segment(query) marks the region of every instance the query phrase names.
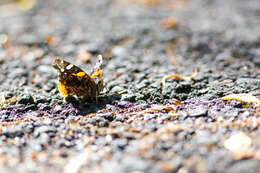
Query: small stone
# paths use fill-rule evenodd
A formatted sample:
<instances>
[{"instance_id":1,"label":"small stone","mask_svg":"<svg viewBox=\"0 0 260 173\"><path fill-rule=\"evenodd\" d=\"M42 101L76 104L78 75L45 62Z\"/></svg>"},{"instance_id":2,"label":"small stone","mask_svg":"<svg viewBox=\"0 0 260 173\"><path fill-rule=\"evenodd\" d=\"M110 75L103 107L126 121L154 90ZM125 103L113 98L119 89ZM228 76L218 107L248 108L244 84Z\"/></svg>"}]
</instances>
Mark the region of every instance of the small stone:
<instances>
[{"instance_id":1,"label":"small stone","mask_svg":"<svg viewBox=\"0 0 260 173\"><path fill-rule=\"evenodd\" d=\"M18 125L13 125L15 126L11 126L3 127L2 130L3 135L4 135L11 138L18 137L16 136L20 137L24 134L23 129L22 127Z\"/></svg>"},{"instance_id":2,"label":"small stone","mask_svg":"<svg viewBox=\"0 0 260 173\"><path fill-rule=\"evenodd\" d=\"M252 152L251 147L252 143L252 139L249 136L242 132L240 132L233 135L224 142L224 147L230 151L231 151L233 158L239 160L245 158L249 156L250 152Z\"/></svg>"},{"instance_id":3,"label":"small stone","mask_svg":"<svg viewBox=\"0 0 260 173\"><path fill-rule=\"evenodd\" d=\"M32 96L30 95L26 95L28 96L22 96L20 100L17 102L20 104L28 105L29 104L34 104L34 100Z\"/></svg>"},{"instance_id":4,"label":"small stone","mask_svg":"<svg viewBox=\"0 0 260 173\"><path fill-rule=\"evenodd\" d=\"M122 101L129 101L134 102L136 99L136 95L134 94L123 94L121 98Z\"/></svg>"},{"instance_id":5,"label":"small stone","mask_svg":"<svg viewBox=\"0 0 260 173\"><path fill-rule=\"evenodd\" d=\"M188 116L193 117L207 116L208 111L207 108L206 108L202 106L198 106L200 107L196 107L196 108L189 111L188 112Z\"/></svg>"},{"instance_id":6,"label":"small stone","mask_svg":"<svg viewBox=\"0 0 260 173\"><path fill-rule=\"evenodd\" d=\"M137 83L136 87L139 91L140 90L148 86L147 85L145 82L142 82L138 84Z\"/></svg>"},{"instance_id":7,"label":"small stone","mask_svg":"<svg viewBox=\"0 0 260 173\"><path fill-rule=\"evenodd\" d=\"M159 115L150 113L145 113L144 115L143 113L144 120L150 120L155 118Z\"/></svg>"},{"instance_id":8,"label":"small stone","mask_svg":"<svg viewBox=\"0 0 260 173\"><path fill-rule=\"evenodd\" d=\"M98 123L98 127L108 127L109 124L108 121L102 121Z\"/></svg>"},{"instance_id":9,"label":"small stone","mask_svg":"<svg viewBox=\"0 0 260 173\"><path fill-rule=\"evenodd\" d=\"M95 125L97 122L98 121L94 118L89 118L85 121L89 124Z\"/></svg>"},{"instance_id":10,"label":"small stone","mask_svg":"<svg viewBox=\"0 0 260 173\"><path fill-rule=\"evenodd\" d=\"M125 122L123 121L127 118L125 116L121 114L117 114L115 119L113 120L116 121Z\"/></svg>"},{"instance_id":11,"label":"small stone","mask_svg":"<svg viewBox=\"0 0 260 173\"><path fill-rule=\"evenodd\" d=\"M62 106L58 105L56 105L53 109L53 113L59 113L63 110Z\"/></svg>"},{"instance_id":12,"label":"small stone","mask_svg":"<svg viewBox=\"0 0 260 173\"><path fill-rule=\"evenodd\" d=\"M124 88L120 86L115 86L109 91L113 93L122 91L123 89L124 91Z\"/></svg>"},{"instance_id":13,"label":"small stone","mask_svg":"<svg viewBox=\"0 0 260 173\"><path fill-rule=\"evenodd\" d=\"M50 70L51 66L49 65L39 65L41 66L37 66L39 67L37 68L40 74L41 73L50 73Z\"/></svg>"},{"instance_id":14,"label":"small stone","mask_svg":"<svg viewBox=\"0 0 260 173\"><path fill-rule=\"evenodd\" d=\"M127 55L128 54L127 49L121 46L117 46L113 48L112 51L112 56L119 57L123 57Z\"/></svg>"},{"instance_id":15,"label":"small stone","mask_svg":"<svg viewBox=\"0 0 260 173\"><path fill-rule=\"evenodd\" d=\"M11 79L20 79L21 77L25 77L29 74L24 70L26 69L20 68L14 68L13 70L12 68L12 73L9 73L8 77Z\"/></svg>"},{"instance_id":16,"label":"small stone","mask_svg":"<svg viewBox=\"0 0 260 173\"><path fill-rule=\"evenodd\" d=\"M49 111L51 108L51 106L44 104L40 103L39 105L38 103L39 109L40 110L45 111Z\"/></svg>"},{"instance_id":17,"label":"small stone","mask_svg":"<svg viewBox=\"0 0 260 173\"><path fill-rule=\"evenodd\" d=\"M38 129L37 127L34 133L34 136L38 136L43 133L56 132L57 131L55 127L51 126L43 125L44 126L40 126Z\"/></svg>"},{"instance_id":18,"label":"small stone","mask_svg":"<svg viewBox=\"0 0 260 173\"><path fill-rule=\"evenodd\" d=\"M44 119L43 122L44 125L52 125L53 121L51 119L47 118L48 119Z\"/></svg>"},{"instance_id":19,"label":"small stone","mask_svg":"<svg viewBox=\"0 0 260 173\"><path fill-rule=\"evenodd\" d=\"M112 112L109 112L105 113L100 113L96 114L96 116L101 117L109 121L113 121L114 119L114 114Z\"/></svg>"},{"instance_id":20,"label":"small stone","mask_svg":"<svg viewBox=\"0 0 260 173\"><path fill-rule=\"evenodd\" d=\"M49 143L50 139L50 138L47 133L41 133L38 139L37 138L37 143L43 145L45 145Z\"/></svg>"},{"instance_id":21,"label":"small stone","mask_svg":"<svg viewBox=\"0 0 260 173\"><path fill-rule=\"evenodd\" d=\"M172 117L172 115L170 114L163 114L161 117L162 120L170 120Z\"/></svg>"}]
</instances>

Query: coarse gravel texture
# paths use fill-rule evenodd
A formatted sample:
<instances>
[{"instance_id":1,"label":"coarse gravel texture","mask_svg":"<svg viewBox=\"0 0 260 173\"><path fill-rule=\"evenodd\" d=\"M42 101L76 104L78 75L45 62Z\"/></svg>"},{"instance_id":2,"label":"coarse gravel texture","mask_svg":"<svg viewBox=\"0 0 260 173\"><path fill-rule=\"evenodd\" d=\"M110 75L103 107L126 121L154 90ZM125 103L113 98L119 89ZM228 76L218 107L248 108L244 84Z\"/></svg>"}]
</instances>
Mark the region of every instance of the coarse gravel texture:
<instances>
[{"instance_id":1,"label":"coarse gravel texture","mask_svg":"<svg viewBox=\"0 0 260 173\"><path fill-rule=\"evenodd\" d=\"M0 172L53 172L130 173L185 172L215 173L230 172L235 173L260 172L260 109L252 105L246 105L236 100L224 101L220 97L237 93L246 93L260 97L260 0L228 0L111 0L38 0L34 7L23 11L15 4L0 4L0 156ZM56 57L63 58L84 69L89 74L97 60L98 53L104 56L103 75L106 87L99 97L99 102L82 103L78 102L67 103L59 93L57 86L57 74L52 64ZM225 143L231 136L242 132L251 139L250 150L247 154L242 152L237 155L229 150ZM164 76L176 73L183 76L190 76L198 68L198 74L191 80L167 79L164 86L161 82ZM168 28L163 24L170 15L178 21L176 26ZM83 49L92 55L89 61L83 62L79 54Z\"/></svg>"}]
</instances>

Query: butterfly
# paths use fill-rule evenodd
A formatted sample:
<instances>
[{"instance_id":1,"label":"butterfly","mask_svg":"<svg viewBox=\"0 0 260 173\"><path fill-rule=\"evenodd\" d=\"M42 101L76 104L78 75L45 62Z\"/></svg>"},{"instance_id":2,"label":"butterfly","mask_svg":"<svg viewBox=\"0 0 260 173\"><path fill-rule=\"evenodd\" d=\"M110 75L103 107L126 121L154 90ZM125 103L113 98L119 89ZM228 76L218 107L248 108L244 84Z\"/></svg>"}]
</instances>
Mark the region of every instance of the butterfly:
<instances>
[{"instance_id":1,"label":"butterfly","mask_svg":"<svg viewBox=\"0 0 260 173\"><path fill-rule=\"evenodd\" d=\"M97 103L97 97L104 87L103 85L103 81L101 65L103 60L101 55L98 56L98 61L95 66L93 72L89 75L80 68L71 63L66 61L59 58L55 59L53 63L53 67L57 70L58 74L58 88L61 94L65 95L67 97L76 97L81 99L84 101L95 98Z\"/></svg>"}]
</instances>

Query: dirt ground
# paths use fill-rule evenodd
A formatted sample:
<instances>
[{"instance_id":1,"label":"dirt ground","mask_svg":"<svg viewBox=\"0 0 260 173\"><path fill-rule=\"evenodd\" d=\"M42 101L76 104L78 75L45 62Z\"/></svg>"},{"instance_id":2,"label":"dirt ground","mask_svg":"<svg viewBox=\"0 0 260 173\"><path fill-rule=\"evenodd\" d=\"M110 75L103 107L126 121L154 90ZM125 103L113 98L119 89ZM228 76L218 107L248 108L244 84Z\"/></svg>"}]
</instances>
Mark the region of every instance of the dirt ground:
<instances>
[{"instance_id":1,"label":"dirt ground","mask_svg":"<svg viewBox=\"0 0 260 173\"><path fill-rule=\"evenodd\" d=\"M260 0L254 0L123 0L55 0L30 0L20 1L4 0L0 5L0 167L1 172L55 172L75 173L80 172L103 173L165 173L176 172L180 173L197 172L202 173L245 172L250 173L260 172L260 27ZM65 99L58 90L58 73L52 66L55 59L60 58L70 62L90 74L95 66L99 54L103 55L103 77L105 87L98 97L98 102L92 99L85 101L75 98L71 100Z\"/></svg>"}]
</instances>

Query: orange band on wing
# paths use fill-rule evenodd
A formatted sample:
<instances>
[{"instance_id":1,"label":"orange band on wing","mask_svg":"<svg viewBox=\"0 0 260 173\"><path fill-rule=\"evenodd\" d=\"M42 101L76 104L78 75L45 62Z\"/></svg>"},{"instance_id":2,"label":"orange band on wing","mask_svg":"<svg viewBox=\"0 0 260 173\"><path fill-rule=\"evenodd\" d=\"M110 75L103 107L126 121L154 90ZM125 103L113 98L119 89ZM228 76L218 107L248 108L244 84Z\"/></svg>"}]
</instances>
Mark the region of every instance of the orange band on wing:
<instances>
[{"instance_id":1,"label":"orange band on wing","mask_svg":"<svg viewBox=\"0 0 260 173\"><path fill-rule=\"evenodd\" d=\"M64 95L68 95L68 91L63 83L59 82L58 85L59 91Z\"/></svg>"},{"instance_id":2,"label":"orange band on wing","mask_svg":"<svg viewBox=\"0 0 260 173\"><path fill-rule=\"evenodd\" d=\"M101 76L102 74L102 70L98 70L98 71L92 74L91 73L91 78L94 78L96 76Z\"/></svg>"},{"instance_id":3,"label":"orange band on wing","mask_svg":"<svg viewBox=\"0 0 260 173\"><path fill-rule=\"evenodd\" d=\"M76 73L71 74L78 77L82 77L86 75L86 73L84 72L80 72Z\"/></svg>"}]
</instances>

